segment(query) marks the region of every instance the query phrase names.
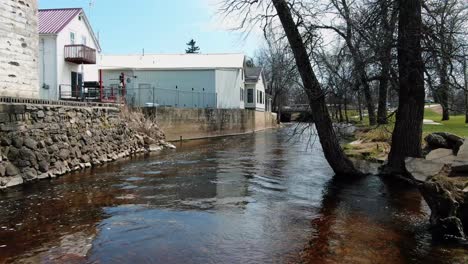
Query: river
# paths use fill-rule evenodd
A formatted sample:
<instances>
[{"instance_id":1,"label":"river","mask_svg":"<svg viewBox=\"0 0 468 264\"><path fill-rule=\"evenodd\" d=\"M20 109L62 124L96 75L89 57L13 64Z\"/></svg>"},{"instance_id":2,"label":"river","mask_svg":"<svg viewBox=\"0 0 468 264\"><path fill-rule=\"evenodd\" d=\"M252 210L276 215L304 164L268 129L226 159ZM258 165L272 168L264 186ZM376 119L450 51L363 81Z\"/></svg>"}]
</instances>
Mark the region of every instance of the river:
<instances>
[{"instance_id":1,"label":"river","mask_svg":"<svg viewBox=\"0 0 468 264\"><path fill-rule=\"evenodd\" d=\"M0 263L255 263L468 263L468 248L458 245L444 245L432 240L428 227L429 210L415 189L375 176L369 176L358 180L338 181L324 159L319 143L307 144L308 136L290 138L290 129L285 128L240 136L177 143L178 149L122 161L87 171L6 190L0 192Z\"/></svg>"}]
</instances>

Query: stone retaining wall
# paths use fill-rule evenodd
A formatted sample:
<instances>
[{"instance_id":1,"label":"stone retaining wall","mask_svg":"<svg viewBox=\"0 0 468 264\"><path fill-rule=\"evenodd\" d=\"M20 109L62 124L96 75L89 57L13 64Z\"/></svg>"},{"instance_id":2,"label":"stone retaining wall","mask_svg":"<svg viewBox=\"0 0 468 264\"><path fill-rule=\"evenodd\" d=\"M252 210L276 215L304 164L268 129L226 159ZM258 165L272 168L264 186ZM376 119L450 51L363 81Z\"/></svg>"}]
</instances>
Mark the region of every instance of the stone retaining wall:
<instances>
[{"instance_id":1,"label":"stone retaining wall","mask_svg":"<svg viewBox=\"0 0 468 264\"><path fill-rule=\"evenodd\" d=\"M132 121L122 118L121 111L115 107L77 107L27 104L0 104L0 189L39 179L56 177L72 171L78 170L116 160L137 153L151 150L155 151L159 150L164 146L171 146L163 141L163 134L159 131L150 137L141 132L136 128L144 116L140 113L131 113ZM136 123L136 126L131 126L132 122Z\"/></svg>"}]
</instances>

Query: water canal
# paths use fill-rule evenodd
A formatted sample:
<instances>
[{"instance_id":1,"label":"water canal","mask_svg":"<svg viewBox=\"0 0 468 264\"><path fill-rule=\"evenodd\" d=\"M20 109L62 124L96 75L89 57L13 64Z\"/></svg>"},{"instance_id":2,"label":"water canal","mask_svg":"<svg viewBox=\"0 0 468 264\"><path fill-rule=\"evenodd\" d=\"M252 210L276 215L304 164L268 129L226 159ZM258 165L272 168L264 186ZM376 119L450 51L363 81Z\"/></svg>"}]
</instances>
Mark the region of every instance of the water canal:
<instances>
[{"instance_id":1,"label":"water canal","mask_svg":"<svg viewBox=\"0 0 468 264\"><path fill-rule=\"evenodd\" d=\"M179 143L177 150L120 162L85 172L7 190L0 193L0 263L254 263L468 263L468 250L462 246L442 245L432 241L427 224L429 211L416 190L372 176L356 181L342 182L332 179L333 174L324 159L318 143L306 148L307 137L291 140L287 128L241 136Z\"/></svg>"}]
</instances>

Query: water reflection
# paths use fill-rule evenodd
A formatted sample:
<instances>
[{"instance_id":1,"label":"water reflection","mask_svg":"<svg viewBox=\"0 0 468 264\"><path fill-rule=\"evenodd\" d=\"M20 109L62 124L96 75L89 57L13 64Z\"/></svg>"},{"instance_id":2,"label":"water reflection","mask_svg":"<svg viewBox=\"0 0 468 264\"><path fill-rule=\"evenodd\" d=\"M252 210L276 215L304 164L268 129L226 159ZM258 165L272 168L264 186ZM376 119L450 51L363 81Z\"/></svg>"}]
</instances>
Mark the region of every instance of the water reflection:
<instances>
[{"instance_id":1,"label":"water reflection","mask_svg":"<svg viewBox=\"0 0 468 264\"><path fill-rule=\"evenodd\" d=\"M286 129L236 137L179 143L178 151L167 151L157 155L142 157L89 171L6 191L0 194L0 262L47 263L319 263L445 263L466 262L466 249L458 247L443 247L433 243L426 226L428 210L415 190L371 176L351 182L332 180L333 173L324 160L319 145L306 146L307 137L291 140Z\"/></svg>"}]
</instances>

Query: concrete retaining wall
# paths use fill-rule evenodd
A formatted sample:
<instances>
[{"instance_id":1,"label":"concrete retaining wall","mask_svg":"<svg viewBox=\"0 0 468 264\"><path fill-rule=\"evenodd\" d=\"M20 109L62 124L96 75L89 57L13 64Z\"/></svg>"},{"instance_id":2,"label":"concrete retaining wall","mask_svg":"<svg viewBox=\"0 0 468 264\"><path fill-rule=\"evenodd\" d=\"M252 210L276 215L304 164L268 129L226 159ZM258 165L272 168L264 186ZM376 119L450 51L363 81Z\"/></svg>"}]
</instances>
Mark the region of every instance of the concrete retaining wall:
<instances>
[{"instance_id":1,"label":"concrete retaining wall","mask_svg":"<svg viewBox=\"0 0 468 264\"><path fill-rule=\"evenodd\" d=\"M182 139L195 139L220 136L242 134L276 127L276 113L262 112L252 110L230 109L187 109L165 108L149 109L147 108L145 113L155 118L159 126L164 132L168 141L174 141Z\"/></svg>"},{"instance_id":2,"label":"concrete retaining wall","mask_svg":"<svg viewBox=\"0 0 468 264\"><path fill-rule=\"evenodd\" d=\"M7 96L37 98L39 97L38 62L38 33L37 0L1 0L0 5L0 96Z\"/></svg>"}]
</instances>

